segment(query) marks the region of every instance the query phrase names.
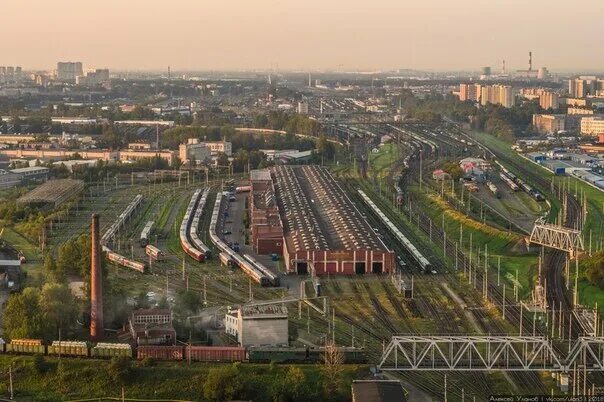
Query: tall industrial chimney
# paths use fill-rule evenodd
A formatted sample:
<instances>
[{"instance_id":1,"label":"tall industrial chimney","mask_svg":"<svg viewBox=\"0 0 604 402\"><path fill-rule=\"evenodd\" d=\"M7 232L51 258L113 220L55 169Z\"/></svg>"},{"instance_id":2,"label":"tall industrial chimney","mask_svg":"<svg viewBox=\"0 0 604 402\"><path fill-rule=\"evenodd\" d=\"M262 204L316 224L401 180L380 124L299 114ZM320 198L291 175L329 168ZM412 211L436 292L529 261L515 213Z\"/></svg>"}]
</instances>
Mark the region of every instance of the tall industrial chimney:
<instances>
[{"instance_id":1,"label":"tall industrial chimney","mask_svg":"<svg viewBox=\"0 0 604 402\"><path fill-rule=\"evenodd\" d=\"M529 60L528 71L532 71L532 51L529 51Z\"/></svg>"},{"instance_id":2,"label":"tall industrial chimney","mask_svg":"<svg viewBox=\"0 0 604 402\"><path fill-rule=\"evenodd\" d=\"M91 224L91 313L90 334L92 341L98 341L102 340L104 331L103 320L102 277L101 266L101 252L100 245L99 222L99 216L93 213Z\"/></svg>"}]
</instances>

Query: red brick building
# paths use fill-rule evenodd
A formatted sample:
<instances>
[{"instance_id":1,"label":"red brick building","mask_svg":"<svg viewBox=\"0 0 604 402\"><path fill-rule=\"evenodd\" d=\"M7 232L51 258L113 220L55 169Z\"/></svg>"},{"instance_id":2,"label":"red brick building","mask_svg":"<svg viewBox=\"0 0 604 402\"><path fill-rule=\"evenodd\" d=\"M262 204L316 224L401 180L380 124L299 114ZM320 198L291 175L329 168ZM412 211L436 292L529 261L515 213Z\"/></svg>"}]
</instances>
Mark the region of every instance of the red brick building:
<instances>
[{"instance_id":1,"label":"red brick building","mask_svg":"<svg viewBox=\"0 0 604 402\"><path fill-rule=\"evenodd\" d=\"M334 179L327 169L316 166L278 166L271 169L276 192L277 202L283 223L284 237L283 255L287 271L291 273L305 274L313 272L317 275L334 274L373 274L390 273L395 269L394 253L389 250L358 210L346 193Z\"/></svg>"},{"instance_id":2,"label":"red brick building","mask_svg":"<svg viewBox=\"0 0 604 402\"><path fill-rule=\"evenodd\" d=\"M251 235L251 242L255 253L260 254L283 254L283 228L276 200L274 187L269 170L256 170L251 172L250 176L251 188L249 200L250 221Z\"/></svg>"}]
</instances>

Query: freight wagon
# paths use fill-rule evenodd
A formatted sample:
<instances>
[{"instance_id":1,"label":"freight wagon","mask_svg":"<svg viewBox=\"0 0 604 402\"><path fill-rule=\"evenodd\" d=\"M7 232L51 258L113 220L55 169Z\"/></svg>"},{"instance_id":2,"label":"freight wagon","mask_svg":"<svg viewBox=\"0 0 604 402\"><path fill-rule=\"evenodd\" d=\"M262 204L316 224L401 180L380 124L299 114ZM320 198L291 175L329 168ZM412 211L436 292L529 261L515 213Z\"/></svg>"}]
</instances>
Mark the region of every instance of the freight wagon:
<instances>
[{"instance_id":1,"label":"freight wagon","mask_svg":"<svg viewBox=\"0 0 604 402\"><path fill-rule=\"evenodd\" d=\"M156 360L176 360L178 361L183 359L184 352L183 354L184 346L139 346L137 349L137 358L139 359L148 358L146 357L152 358Z\"/></svg>"},{"instance_id":2,"label":"freight wagon","mask_svg":"<svg viewBox=\"0 0 604 402\"><path fill-rule=\"evenodd\" d=\"M90 349L91 353L90 354L91 357L100 358L104 358L123 357L132 358L133 356L131 344L98 343L94 347Z\"/></svg>"},{"instance_id":3,"label":"freight wagon","mask_svg":"<svg viewBox=\"0 0 604 402\"><path fill-rule=\"evenodd\" d=\"M241 347L204 346L194 346L185 348L187 358L193 361L216 362L227 362L244 361L246 358L245 348Z\"/></svg>"},{"instance_id":4,"label":"freight wagon","mask_svg":"<svg viewBox=\"0 0 604 402\"><path fill-rule=\"evenodd\" d=\"M55 341L47 347L47 355L58 356L85 357L89 357L89 350L88 346L86 342L72 341Z\"/></svg>"},{"instance_id":5,"label":"freight wagon","mask_svg":"<svg viewBox=\"0 0 604 402\"><path fill-rule=\"evenodd\" d=\"M46 354L46 348L41 340L29 339L16 339L4 345L5 353L30 354Z\"/></svg>"}]
</instances>

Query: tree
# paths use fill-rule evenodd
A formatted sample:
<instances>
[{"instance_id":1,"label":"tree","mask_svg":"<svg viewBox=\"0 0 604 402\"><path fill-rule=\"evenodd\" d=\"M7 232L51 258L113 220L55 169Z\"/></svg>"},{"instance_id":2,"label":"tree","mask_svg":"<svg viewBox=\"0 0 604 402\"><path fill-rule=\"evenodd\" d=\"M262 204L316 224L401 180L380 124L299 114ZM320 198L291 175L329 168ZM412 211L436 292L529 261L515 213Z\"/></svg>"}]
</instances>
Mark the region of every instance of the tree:
<instances>
[{"instance_id":1,"label":"tree","mask_svg":"<svg viewBox=\"0 0 604 402\"><path fill-rule=\"evenodd\" d=\"M342 383L342 377L344 357L340 349L333 342L329 341L325 345L323 358L324 362L323 368L324 386L324 391L326 395L331 396L335 395L340 391Z\"/></svg>"},{"instance_id":2,"label":"tree","mask_svg":"<svg viewBox=\"0 0 604 402\"><path fill-rule=\"evenodd\" d=\"M48 283L63 283L65 279L64 271L63 271L58 268L54 258L51 253L47 253L44 258L44 272L46 279Z\"/></svg>"},{"instance_id":3,"label":"tree","mask_svg":"<svg viewBox=\"0 0 604 402\"><path fill-rule=\"evenodd\" d=\"M43 286L40 298L40 310L44 325L45 339L56 339L60 329L66 337L68 331L76 321L77 315L77 309L74 298L71 291L67 285L55 284L48 283Z\"/></svg>"},{"instance_id":4,"label":"tree","mask_svg":"<svg viewBox=\"0 0 604 402\"><path fill-rule=\"evenodd\" d=\"M305 373L298 367L290 366L283 377L276 377L273 388L271 393L273 401L278 402L301 402L315 399L317 395L311 395L311 391Z\"/></svg>"},{"instance_id":5,"label":"tree","mask_svg":"<svg viewBox=\"0 0 604 402\"><path fill-rule=\"evenodd\" d=\"M39 338L42 334L42 318L40 310L40 297L38 289L32 288L25 288L22 293L11 295L8 300L4 312L3 322L6 335L11 339L24 338Z\"/></svg>"},{"instance_id":6,"label":"tree","mask_svg":"<svg viewBox=\"0 0 604 402\"><path fill-rule=\"evenodd\" d=\"M244 385L240 373L240 366L236 364L211 369L203 385L203 392L204 398L214 401L220 401L238 399L243 399Z\"/></svg>"},{"instance_id":7,"label":"tree","mask_svg":"<svg viewBox=\"0 0 604 402\"><path fill-rule=\"evenodd\" d=\"M109 147L116 149L120 148L121 144L121 140L119 135L114 129L112 125L107 124L103 126L102 133L102 141Z\"/></svg>"}]
</instances>

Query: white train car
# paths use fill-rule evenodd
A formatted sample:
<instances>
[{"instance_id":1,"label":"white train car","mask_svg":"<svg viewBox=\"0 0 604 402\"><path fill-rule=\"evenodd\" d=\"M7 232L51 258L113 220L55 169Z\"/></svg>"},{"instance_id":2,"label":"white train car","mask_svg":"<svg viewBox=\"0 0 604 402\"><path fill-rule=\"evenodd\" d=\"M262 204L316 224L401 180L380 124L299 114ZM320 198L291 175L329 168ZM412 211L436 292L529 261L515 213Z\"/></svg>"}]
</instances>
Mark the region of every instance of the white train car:
<instances>
[{"instance_id":1,"label":"white train car","mask_svg":"<svg viewBox=\"0 0 604 402\"><path fill-rule=\"evenodd\" d=\"M133 213L143 201L143 197L141 194L137 194L133 200L119 216L116 220L102 236L101 239L101 245L107 245L113 241L116 234L119 230L132 215Z\"/></svg>"},{"instance_id":2,"label":"white train car","mask_svg":"<svg viewBox=\"0 0 604 402\"><path fill-rule=\"evenodd\" d=\"M199 238L198 234L198 230L201 218L207 199L209 193L209 189L205 189L194 211L189 229L189 235L191 242L192 246L204 254L204 259L209 259L211 252L210 248L205 245Z\"/></svg>"},{"instance_id":3,"label":"white train car","mask_svg":"<svg viewBox=\"0 0 604 402\"><path fill-rule=\"evenodd\" d=\"M403 245L410 253L416 261L425 272L431 272L431 264L403 234L377 206L362 190L358 190L359 193L364 201L374 212L387 227L391 232Z\"/></svg>"},{"instance_id":4,"label":"white train car","mask_svg":"<svg viewBox=\"0 0 604 402\"><path fill-rule=\"evenodd\" d=\"M141 232L140 239L140 241L141 247L145 247L149 244L150 238L154 223L153 221L148 221Z\"/></svg>"}]
</instances>

